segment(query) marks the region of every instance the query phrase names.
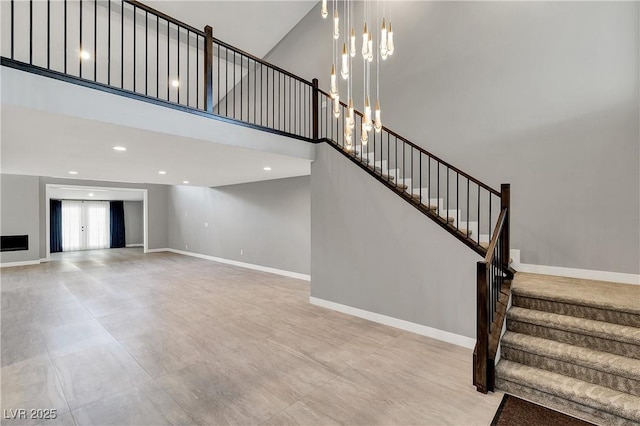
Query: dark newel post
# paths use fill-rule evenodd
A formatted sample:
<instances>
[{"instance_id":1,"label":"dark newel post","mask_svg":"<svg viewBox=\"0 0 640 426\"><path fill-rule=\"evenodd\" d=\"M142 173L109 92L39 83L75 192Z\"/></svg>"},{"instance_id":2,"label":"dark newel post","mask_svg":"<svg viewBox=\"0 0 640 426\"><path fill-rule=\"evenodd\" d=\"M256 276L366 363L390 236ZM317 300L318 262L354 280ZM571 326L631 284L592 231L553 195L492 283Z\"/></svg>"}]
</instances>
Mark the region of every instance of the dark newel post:
<instances>
[{"instance_id":1,"label":"dark newel post","mask_svg":"<svg viewBox=\"0 0 640 426\"><path fill-rule=\"evenodd\" d=\"M477 339L475 363L475 384L478 392L487 393L488 389L487 371L489 339L488 330L487 287L487 264L483 261L477 262Z\"/></svg>"},{"instance_id":2,"label":"dark newel post","mask_svg":"<svg viewBox=\"0 0 640 426\"><path fill-rule=\"evenodd\" d=\"M502 230L502 240L501 251L502 249L501 257L504 264L508 267L509 263L510 255L510 184L501 184L501 210L506 209L506 213Z\"/></svg>"},{"instance_id":3,"label":"dark newel post","mask_svg":"<svg viewBox=\"0 0 640 426\"><path fill-rule=\"evenodd\" d=\"M204 106L206 111L212 113L213 111L213 31L212 27L207 25L204 29L205 35L204 58Z\"/></svg>"},{"instance_id":4,"label":"dark newel post","mask_svg":"<svg viewBox=\"0 0 640 426\"><path fill-rule=\"evenodd\" d=\"M312 80L313 87L312 106L313 124L313 128L312 137L314 141L317 141L319 137L319 122L318 93L318 88L319 86L317 77Z\"/></svg>"}]
</instances>

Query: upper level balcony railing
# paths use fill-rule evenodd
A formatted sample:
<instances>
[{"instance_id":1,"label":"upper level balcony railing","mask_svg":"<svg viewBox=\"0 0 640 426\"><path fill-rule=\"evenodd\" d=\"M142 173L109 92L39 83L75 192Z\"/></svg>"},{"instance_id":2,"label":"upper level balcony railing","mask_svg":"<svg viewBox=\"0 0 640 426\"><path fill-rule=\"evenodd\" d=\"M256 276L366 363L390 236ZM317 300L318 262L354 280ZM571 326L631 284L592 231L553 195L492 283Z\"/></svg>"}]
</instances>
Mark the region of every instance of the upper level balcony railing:
<instances>
[{"instance_id":1,"label":"upper level balcony railing","mask_svg":"<svg viewBox=\"0 0 640 426\"><path fill-rule=\"evenodd\" d=\"M214 38L210 27L200 30L133 0L61 0L0 1L2 12L2 55L5 65L27 64L46 73L62 75L67 79L75 77L80 84L93 83L95 87L114 89L126 95L140 96L194 112L204 112L245 125L257 126L261 129L311 141L312 137L311 101L313 88L311 83L263 60Z\"/></svg>"}]
</instances>

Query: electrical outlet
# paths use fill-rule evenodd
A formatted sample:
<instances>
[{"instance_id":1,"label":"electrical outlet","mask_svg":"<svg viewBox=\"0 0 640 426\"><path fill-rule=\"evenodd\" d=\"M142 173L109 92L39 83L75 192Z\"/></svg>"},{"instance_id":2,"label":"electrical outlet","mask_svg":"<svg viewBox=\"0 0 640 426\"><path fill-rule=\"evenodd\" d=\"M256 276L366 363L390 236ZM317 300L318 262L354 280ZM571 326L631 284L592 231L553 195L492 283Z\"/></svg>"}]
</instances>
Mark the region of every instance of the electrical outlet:
<instances>
[{"instance_id":1,"label":"electrical outlet","mask_svg":"<svg viewBox=\"0 0 640 426\"><path fill-rule=\"evenodd\" d=\"M185 249L188 249L188 245L185 245Z\"/></svg>"},{"instance_id":2,"label":"electrical outlet","mask_svg":"<svg viewBox=\"0 0 640 426\"><path fill-rule=\"evenodd\" d=\"M188 215L187 211L186 213L185 211L185 217L189 216Z\"/></svg>"},{"instance_id":3,"label":"electrical outlet","mask_svg":"<svg viewBox=\"0 0 640 426\"><path fill-rule=\"evenodd\" d=\"M240 250L240 255L243 255L244 254L244 250Z\"/></svg>"},{"instance_id":4,"label":"electrical outlet","mask_svg":"<svg viewBox=\"0 0 640 426\"><path fill-rule=\"evenodd\" d=\"M204 225L206 227L208 227L208 222L205 222Z\"/></svg>"}]
</instances>

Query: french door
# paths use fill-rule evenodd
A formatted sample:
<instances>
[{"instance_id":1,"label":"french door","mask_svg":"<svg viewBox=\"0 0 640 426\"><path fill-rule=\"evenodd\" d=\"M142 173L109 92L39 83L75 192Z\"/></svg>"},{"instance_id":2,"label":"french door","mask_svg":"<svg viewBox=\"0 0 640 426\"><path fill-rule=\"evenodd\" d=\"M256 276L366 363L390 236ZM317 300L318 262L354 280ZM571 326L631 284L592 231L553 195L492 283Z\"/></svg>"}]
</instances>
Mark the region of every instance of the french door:
<instances>
[{"instance_id":1,"label":"french door","mask_svg":"<svg viewBox=\"0 0 640 426\"><path fill-rule=\"evenodd\" d=\"M105 201L78 201L62 200L62 247L63 251L71 251L110 248L110 211L109 202Z\"/></svg>"}]
</instances>

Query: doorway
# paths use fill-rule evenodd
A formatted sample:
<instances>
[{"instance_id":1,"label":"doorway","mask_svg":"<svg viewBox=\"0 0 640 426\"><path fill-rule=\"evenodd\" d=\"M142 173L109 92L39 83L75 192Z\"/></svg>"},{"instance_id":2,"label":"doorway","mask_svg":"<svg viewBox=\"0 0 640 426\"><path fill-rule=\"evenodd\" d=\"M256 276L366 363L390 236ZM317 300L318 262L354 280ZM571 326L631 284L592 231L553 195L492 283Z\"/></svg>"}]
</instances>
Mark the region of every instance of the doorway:
<instances>
[{"instance_id":1,"label":"doorway","mask_svg":"<svg viewBox=\"0 0 640 426\"><path fill-rule=\"evenodd\" d=\"M45 199L45 215L44 219L46 226L42 241L46 257L41 261L50 261L51 253L100 249L108 249L112 247L142 247L145 254L148 250L148 190L143 188L96 186L94 181L92 185L46 184ZM66 201L64 218L67 225L63 227L62 201ZM52 232L54 227L61 232ZM115 241L111 241L114 236L118 237Z\"/></svg>"},{"instance_id":2,"label":"doorway","mask_svg":"<svg viewBox=\"0 0 640 426\"><path fill-rule=\"evenodd\" d=\"M110 206L108 201L89 201L61 200L61 209L62 251L72 251L110 248L110 243L111 230L110 223Z\"/></svg>"}]
</instances>

